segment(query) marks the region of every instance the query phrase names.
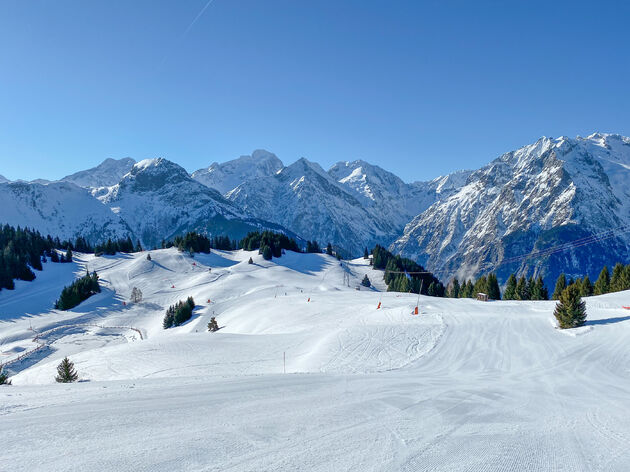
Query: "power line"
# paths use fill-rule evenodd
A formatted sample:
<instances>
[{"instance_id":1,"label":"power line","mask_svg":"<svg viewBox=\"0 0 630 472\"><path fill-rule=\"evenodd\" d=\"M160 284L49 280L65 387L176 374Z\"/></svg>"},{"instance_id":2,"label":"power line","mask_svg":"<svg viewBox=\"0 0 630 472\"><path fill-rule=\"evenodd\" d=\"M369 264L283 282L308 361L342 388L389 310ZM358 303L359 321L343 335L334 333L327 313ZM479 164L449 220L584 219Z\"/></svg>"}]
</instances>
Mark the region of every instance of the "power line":
<instances>
[{"instance_id":1,"label":"power line","mask_svg":"<svg viewBox=\"0 0 630 472\"><path fill-rule=\"evenodd\" d=\"M503 259L500 263L487 263L482 265L482 267L496 267L526 260L526 259L547 257L564 251L581 247L598 242L604 241L620 235L626 233L630 232L630 225L625 225L602 232L593 234L551 247L528 253Z\"/></svg>"}]
</instances>

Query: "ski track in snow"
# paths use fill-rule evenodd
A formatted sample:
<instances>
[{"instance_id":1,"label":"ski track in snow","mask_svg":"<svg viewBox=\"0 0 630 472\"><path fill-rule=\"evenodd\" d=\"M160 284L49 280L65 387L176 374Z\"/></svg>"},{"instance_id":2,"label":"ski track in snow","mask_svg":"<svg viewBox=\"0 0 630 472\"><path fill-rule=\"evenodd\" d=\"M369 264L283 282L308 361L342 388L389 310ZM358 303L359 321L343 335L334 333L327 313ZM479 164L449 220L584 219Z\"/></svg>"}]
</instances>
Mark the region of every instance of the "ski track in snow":
<instances>
[{"instance_id":1,"label":"ski track in snow","mask_svg":"<svg viewBox=\"0 0 630 472\"><path fill-rule=\"evenodd\" d=\"M267 263L255 252L216 252L191 258L171 249L151 252L152 262L145 253L97 258L78 254L74 264L47 264L34 283L18 283L15 291L0 291L0 362L8 362L42 342L47 347L24 361L8 365L14 385L0 388L0 461L15 470L257 471L261 470L358 471L630 471L630 348L630 319L620 305L628 305L629 291L586 299L590 324L567 335L552 326L554 302L483 302L420 297L420 316L411 315L417 296L354 289L366 273L380 290L379 274L359 258L343 267L326 255L291 253ZM104 291L66 313L50 309L54 296L87 267L100 275ZM192 319L178 328L162 330L164 309L191 294L197 303ZM75 363L82 382L66 385L53 383L57 363L67 354ZM122 305L135 285L144 292L143 303ZM221 330L211 335L204 328L212 315L217 317ZM346 266L351 275L350 287L342 286ZM140 329L144 339L128 328ZM285 352L287 375L282 373Z\"/></svg>"}]
</instances>

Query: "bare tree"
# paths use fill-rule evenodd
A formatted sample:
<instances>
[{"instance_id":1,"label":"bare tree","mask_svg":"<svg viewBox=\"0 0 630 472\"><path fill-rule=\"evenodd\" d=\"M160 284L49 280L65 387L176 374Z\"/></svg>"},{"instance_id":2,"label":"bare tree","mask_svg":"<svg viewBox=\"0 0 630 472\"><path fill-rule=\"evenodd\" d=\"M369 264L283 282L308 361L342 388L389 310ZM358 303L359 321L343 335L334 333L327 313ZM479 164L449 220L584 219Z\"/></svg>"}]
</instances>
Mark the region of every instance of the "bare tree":
<instances>
[{"instance_id":1,"label":"bare tree","mask_svg":"<svg viewBox=\"0 0 630 472\"><path fill-rule=\"evenodd\" d=\"M136 287L135 286L132 290L130 299L132 303L138 303L142 301L142 297L143 297L141 290Z\"/></svg>"}]
</instances>

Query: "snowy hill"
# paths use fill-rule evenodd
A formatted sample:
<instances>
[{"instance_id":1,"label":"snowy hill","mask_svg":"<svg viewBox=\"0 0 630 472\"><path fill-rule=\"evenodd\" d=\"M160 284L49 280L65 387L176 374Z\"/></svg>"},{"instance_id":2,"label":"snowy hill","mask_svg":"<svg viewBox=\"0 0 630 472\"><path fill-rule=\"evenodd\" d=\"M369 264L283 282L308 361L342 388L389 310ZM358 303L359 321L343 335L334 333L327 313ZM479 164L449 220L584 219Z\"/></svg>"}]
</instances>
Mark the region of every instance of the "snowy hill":
<instances>
[{"instance_id":1,"label":"snowy hill","mask_svg":"<svg viewBox=\"0 0 630 472\"><path fill-rule=\"evenodd\" d=\"M91 241L95 241L110 237L114 238L129 234L130 230L126 222L99 202L85 189L68 182L55 182L44 185L35 183L13 182L0 184L0 201L4 202L0 209L0 222L39 230L44 235L49 234L62 239L84 236Z\"/></svg>"},{"instance_id":2,"label":"snowy hill","mask_svg":"<svg viewBox=\"0 0 630 472\"><path fill-rule=\"evenodd\" d=\"M0 291L0 357L5 363L39 346L39 350L8 366L14 386L0 388L0 433L4 440L0 458L15 471L37 470L44 463L50 470L316 470L437 470L442 471L499 470L628 470L627 438L630 434L629 373L630 312L620 307L629 304L630 291L587 298L588 325L567 331L554 329L553 302L479 302L468 299L444 299L354 288L365 272L378 285L380 275L360 259L341 264L325 254L288 254L266 262L257 253L216 251L193 258L169 249L151 252L151 262L144 253L99 257L77 254L74 264L47 264L34 282L18 282L15 291ZM50 309L61 288L86 269L97 270L104 290L68 313ZM166 307L191 295L197 303L192 319L180 327L164 330L161 326ZM54 384L55 367L65 355L75 363L82 383ZM133 286L142 289L144 301L130 305L129 296ZM205 328L214 315L222 329L210 334ZM419 300L420 316L410 315ZM81 454L59 454L59 447ZM348 270L351 283L343 285Z\"/></svg>"},{"instance_id":3,"label":"snowy hill","mask_svg":"<svg viewBox=\"0 0 630 472\"><path fill-rule=\"evenodd\" d=\"M630 260L630 187L630 139L616 135L594 134L586 138L542 138L535 143L504 155L467 177L466 183L446 198L438 201L410 222L402 235L392 246L392 250L419 260L442 276L457 275L462 278L496 269L503 281L511 271L544 276L550 285L561 271L577 277L587 273L594 278L604 264ZM584 241L565 251L551 253L542 258L524 259L518 257L578 240Z\"/></svg>"},{"instance_id":4,"label":"snowy hill","mask_svg":"<svg viewBox=\"0 0 630 472\"><path fill-rule=\"evenodd\" d=\"M125 158L116 160L108 158L96 167L87 170L81 171L65 177L61 180L74 183L79 186L88 188L93 187L102 187L115 185L120 181L122 177L130 171L136 161L130 158Z\"/></svg>"},{"instance_id":5,"label":"snowy hill","mask_svg":"<svg viewBox=\"0 0 630 472\"><path fill-rule=\"evenodd\" d=\"M5 183L10 181L4 177L5 176L0 175L0 183Z\"/></svg>"}]
</instances>

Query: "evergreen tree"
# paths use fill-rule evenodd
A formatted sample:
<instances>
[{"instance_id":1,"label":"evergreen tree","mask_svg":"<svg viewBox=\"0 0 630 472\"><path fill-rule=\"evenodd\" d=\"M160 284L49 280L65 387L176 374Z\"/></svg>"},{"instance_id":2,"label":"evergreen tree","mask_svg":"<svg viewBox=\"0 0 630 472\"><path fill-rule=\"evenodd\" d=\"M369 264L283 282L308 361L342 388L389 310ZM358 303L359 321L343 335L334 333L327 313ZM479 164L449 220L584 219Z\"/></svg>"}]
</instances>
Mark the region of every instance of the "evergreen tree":
<instances>
[{"instance_id":1,"label":"evergreen tree","mask_svg":"<svg viewBox=\"0 0 630 472\"><path fill-rule=\"evenodd\" d=\"M477 279L477 280L474 285L472 297L475 299L478 293L483 293L487 294L488 290L487 281L487 277L484 275Z\"/></svg>"},{"instance_id":2,"label":"evergreen tree","mask_svg":"<svg viewBox=\"0 0 630 472\"><path fill-rule=\"evenodd\" d=\"M557 279L554 291L552 297L553 300L559 300L560 296L563 291L567 286L566 281L566 277L564 273L561 273Z\"/></svg>"},{"instance_id":3,"label":"evergreen tree","mask_svg":"<svg viewBox=\"0 0 630 472\"><path fill-rule=\"evenodd\" d=\"M321 250L317 242L318 241L307 241L306 250L307 253L321 253Z\"/></svg>"},{"instance_id":4,"label":"evergreen tree","mask_svg":"<svg viewBox=\"0 0 630 472\"><path fill-rule=\"evenodd\" d=\"M174 316L175 310L174 306L170 306L167 310L165 316L163 320L163 328L166 329L170 328L174 326Z\"/></svg>"},{"instance_id":5,"label":"evergreen tree","mask_svg":"<svg viewBox=\"0 0 630 472\"><path fill-rule=\"evenodd\" d=\"M142 252L143 249L141 244L139 240L139 238L136 243L135 252Z\"/></svg>"},{"instance_id":6,"label":"evergreen tree","mask_svg":"<svg viewBox=\"0 0 630 472\"><path fill-rule=\"evenodd\" d=\"M78 375L74 367L74 364L66 356L62 361L57 368L57 375L54 379L59 383L69 383L74 382L78 379Z\"/></svg>"},{"instance_id":7,"label":"evergreen tree","mask_svg":"<svg viewBox=\"0 0 630 472\"><path fill-rule=\"evenodd\" d=\"M459 282L457 278L454 278L451 284L449 292L449 297L452 298L459 298L460 294L460 286Z\"/></svg>"},{"instance_id":8,"label":"evergreen tree","mask_svg":"<svg viewBox=\"0 0 630 472\"><path fill-rule=\"evenodd\" d=\"M192 297L188 297L187 301L180 301L174 305L168 307L163 320L163 327L165 330L174 326L179 326L190 319L195 306L195 303Z\"/></svg>"},{"instance_id":9,"label":"evergreen tree","mask_svg":"<svg viewBox=\"0 0 630 472\"><path fill-rule=\"evenodd\" d=\"M253 260L251 256L248 261L248 264L253 264Z\"/></svg>"},{"instance_id":10,"label":"evergreen tree","mask_svg":"<svg viewBox=\"0 0 630 472\"><path fill-rule=\"evenodd\" d=\"M580 296L580 287L576 284L572 284L564 289L560 295L554 313L561 329L564 329L578 327L584 325L586 321L586 313L585 302L583 302Z\"/></svg>"},{"instance_id":11,"label":"evergreen tree","mask_svg":"<svg viewBox=\"0 0 630 472\"><path fill-rule=\"evenodd\" d=\"M609 272L607 266L604 266L599 276L594 285L593 289L595 295L600 295L605 294L609 292L610 284L610 277Z\"/></svg>"},{"instance_id":12,"label":"evergreen tree","mask_svg":"<svg viewBox=\"0 0 630 472\"><path fill-rule=\"evenodd\" d=\"M369 256L368 251L367 246L364 251L364 256L362 257L366 260L370 259L369 258Z\"/></svg>"},{"instance_id":13,"label":"evergreen tree","mask_svg":"<svg viewBox=\"0 0 630 472\"><path fill-rule=\"evenodd\" d=\"M213 316L207 326L208 327L208 331L213 332L215 332L219 330L219 327L215 317Z\"/></svg>"},{"instance_id":14,"label":"evergreen tree","mask_svg":"<svg viewBox=\"0 0 630 472\"><path fill-rule=\"evenodd\" d=\"M263 246L261 249L263 259L267 260L271 260L272 258L272 252L270 247L268 246Z\"/></svg>"},{"instance_id":15,"label":"evergreen tree","mask_svg":"<svg viewBox=\"0 0 630 472\"><path fill-rule=\"evenodd\" d=\"M371 287L371 283L369 279L367 274L365 274L364 277L361 282L361 285L365 287Z\"/></svg>"},{"instance_id":16,"label":"evergreen tree","mask_svg":"<svg viewBox=\"0 0 630 472\"><path fill-rule=\"evenodd\" d=\"M0 385L11 385L11 383L12 383L7 374L4 373L4 370L2 366L0 366Z\"/></svg>"},{"instance_id":17,"label":"evergreen tree","mask_svg":"<svg viewBox=\"0 0 630 472\"><path fill-rule=\"evenodd\" d=\"M539 276L533 284L532 290L530 294L530 300L548 300L548 293L541 276Z\"/></svg>"},{"instance_id":18,"label":"evergreen tree","mask_svg":"<svg viewBox=\"0 0 630 472\"><path fill-rule=\"evenodd\" d=\"M436 296L436 286L435 282L431 282L428 288L427 293L428 296Z\"/></svg>"},{"instance_id":19,"label":"evergreen tree","mask_svg":"<svg viewBox=\"0 0 630 472\"><path fill-rule=\"evenodd\" d=\"M475 298L474 289L473 285L471 280L470 279L466 281L464 293L462 297L463 298Z\"/></svg>"},{"instance_id":20,"label":"evergreen tree","mask_svg":"<svg viewBox=\"0 0 630 472\"><path fill-rule=\"evenodd\" d=\"M326 250L327 255L333 256L333 249L331 244L330 241L327 245Z\"/></svg>"},{"instance_id":21,"label":"evergreen tree","mask_svg":"<svg viewBox=\"0 0 630 472\"><path fill-rule=\"evenodd\" d=\"M517 300L517 280L515 274L512 273L509 277L507 281L506 286L503 297L504 300Z\"/></svg>"},{"instance_id":22,"label":"evergreen tree","mask_svg":"<svg viewBox=\"0 0 630 472\"><path fill-rule=\"evenodd\" d=\"M65 255L65 262L69 263L72 262L73 254L71 249L69 248L68 248Z\"/></svg>"},{"instance_id":23,"label":"evergreen tree","mask_svg":"<svg viewBox=\"0 0 630 472\"><path fill-rule=\"evenodd\" d=\"M501 295L497 277L495 273L489 273L487 280L487 294L489 299L496 300L501 300Z\"/></svg>"},{"instance_id":24,"label":"evergreen tree","mask_svg":"<svg viewBox=\"0 0 630 472\"><path fill-rule=\"evenodd\" d=\"M586 297L594 295L593 294L593 286L588 275L582 279L580 292L582 297Z\"/></svg>"},{"instance_id":25,"label":"evergreen tree","mask_svg":"<svg viewBox=\"0 0 630 472\"><path fill-rule=\"evenodd\" d=\"M91 275L86 272L86 275L74 281L70 286L64 287L59 298L55 303L55 309L64 310L72 309L91 296L101 291L98 281L98 276L95 271Z\"/></svg>"},{"instance_id":26,"label":"evergreen tree","mask_svg":"<svg viewBox=\"0 0 630 472\"><path fill-rule=\"evenodd\" d=\"M530 299L529 289L528 284L524 276L521 276L518 281L517 286L517 291L516 289L518 301L519 300L521 300L525 301Z\"/></svg>"},{"instance_id":27,"label":"evergreen tree","mask_svg":"<svg viewBox=\"0 0 630 472\"><path fill-rule=\"evenodd\" d=\"M610 292L616 292L626 290L630 287L630 281L626 280L626 273L625 266L620 263L618 263L614 266L612 276L610 282Z\"/></svg>"}]
</instances>

